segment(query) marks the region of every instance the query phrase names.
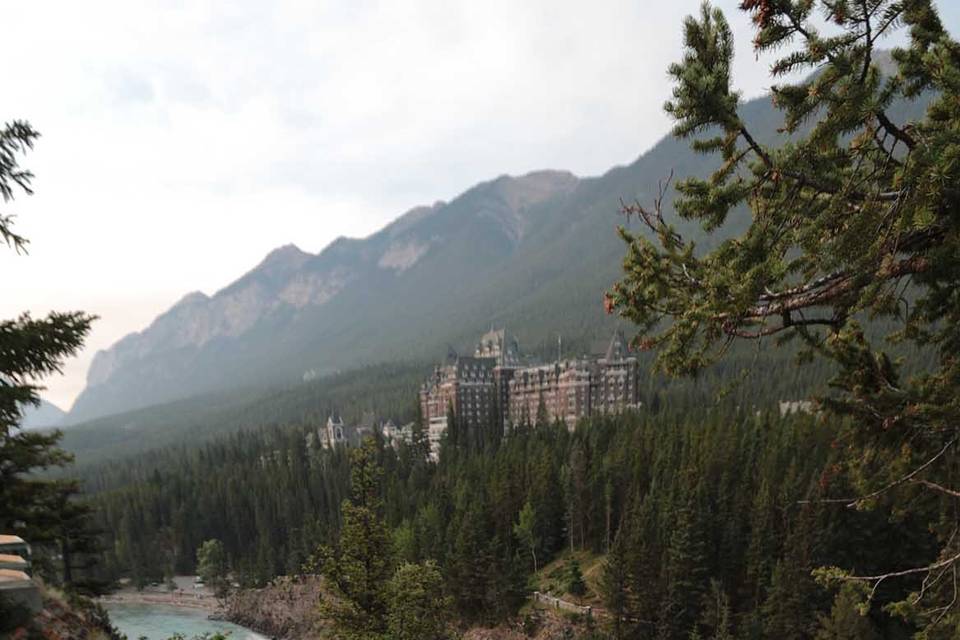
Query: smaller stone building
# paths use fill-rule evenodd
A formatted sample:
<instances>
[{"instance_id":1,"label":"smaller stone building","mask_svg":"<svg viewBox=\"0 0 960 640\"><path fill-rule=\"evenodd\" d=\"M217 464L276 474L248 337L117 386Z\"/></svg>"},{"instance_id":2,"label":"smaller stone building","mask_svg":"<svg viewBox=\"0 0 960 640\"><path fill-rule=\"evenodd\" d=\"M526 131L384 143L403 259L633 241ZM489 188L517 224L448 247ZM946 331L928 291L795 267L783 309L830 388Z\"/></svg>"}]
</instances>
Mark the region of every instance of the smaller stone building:
<instances>
[{"instance_id":1,"label":"smaller stone building","mask_svg":"<svg viewBox=\"0 0 960 640\"><path fill-rule=\"evenodd\" d=\"M374 437L378 432L389 446L397 447L402 442L411 443L413 439L413 423L397 426L391 418L384 422L377 423L376 419L372 413L367 413L357 425L346 423L340 415L330 415L324 426L318 429L316 435L312 432L308 434L307 440L308 446L315 442L314 438L318 438L321 446L325 449L332 449L338 446L352 447L357 446L367 437Z\"/></svg>"},{"instance_id":2,"label":"smaller stone building","mask_svg":"<svg viewBox=\"0 0 960 640\"><path fill-rule=\"evenodd\" d=\"M319 430L320 445L327 450L340 446L358 446L364 438L375 436L375 427L372 419L364 418L359 425L346 424L341 416L330 415L324 427Z\"/></svg>"}]
</instances>

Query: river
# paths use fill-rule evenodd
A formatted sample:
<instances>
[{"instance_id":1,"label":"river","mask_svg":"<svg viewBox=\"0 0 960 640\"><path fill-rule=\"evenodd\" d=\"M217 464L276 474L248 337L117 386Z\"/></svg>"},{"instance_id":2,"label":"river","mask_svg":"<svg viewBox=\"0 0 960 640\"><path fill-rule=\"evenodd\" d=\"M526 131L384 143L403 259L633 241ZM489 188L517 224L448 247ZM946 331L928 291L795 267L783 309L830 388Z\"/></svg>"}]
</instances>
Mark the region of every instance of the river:
<instances>
[{"instance_id":1,"label":"river","mask_svg":"<svg viewBox=\"0 0 960 640\"><path fill-rule=\"evenodd\" d=\"M178 633L189 639L202 634L216 632L229 633L229 640L266 640L266 637L232 623L207 619L208 612L159 604L110 603L105 605L114 626L131 640L137 640L143 636L151 640L165 640Z\"/></svg>"}]
</instances>

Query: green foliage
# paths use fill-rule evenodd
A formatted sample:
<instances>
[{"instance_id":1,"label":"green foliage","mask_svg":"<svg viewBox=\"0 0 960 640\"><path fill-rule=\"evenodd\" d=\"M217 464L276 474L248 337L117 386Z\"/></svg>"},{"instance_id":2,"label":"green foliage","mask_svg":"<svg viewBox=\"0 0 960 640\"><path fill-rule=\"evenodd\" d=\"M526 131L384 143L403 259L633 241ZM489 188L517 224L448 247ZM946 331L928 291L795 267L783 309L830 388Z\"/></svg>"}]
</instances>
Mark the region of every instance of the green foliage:
<instances>
[{"instance_id":1,"label":"green foliage","mask_svg":"<svg viewBox=\"0 0 960 640\"><path fill-rule=\"evenodd\" d=\"M102 531L96 524L95 509L89 498L81 495L80 483L75 480L51 480L47 487L47 496L44 502L45 509L36 513L37 521L47 533L47 537L34 537L31 541L50 548L49 554L54 557L59 556L59 567L62 586L77 594L93 597L106 593L110 587L109 582L101 577Z\"/></svg>"},{"instance_id":2,"label":"green foliage","mask_svg":"<svg viewBox=\"0 0 960 640\"><path fill-rule=\"evenodd\" d=\"M103 490L117 472L125 477L127 469L116 467L137 455L169 447L189 445L191 449L221 436L245 430L254 430L267 426L322 425L331 414L341 415L346 422L355 424L368 412L382 418L391 417L401 425L415 418L416 393L428 369L427 363L403 362L387 365L367 366L307 383L263 389L243 389L202 395L189 399L122 413L76 425L64 433L63 446L76 455L78 467L89 475L97 490Z\"/></svg>"},{"instance_id":3,"label":"green foliage","mask_svg":"<svg viewBox=\"0 0 960 640\"><path fill-rule=\"evenodd\" d=\"M426 465L372 440L358 452L312 450L302 430L269 430L230 438L188 455L155 458L156 467L123 490L101 496L106 529L111 532L109 564L119 575L162 573L167 548L180 563L178 548L191 540L221 539L241 582L260 585L278 574L300 571L298 547L324 539L340 540L319 559L344 583L343 595L331 592L327 605L360 626L369 610L386 620L391 606L385 586L396 570L394 560L417 565L434 560L458 621L495 624L516 613L528 595L527 581L533 570L531 548L515 530L522 519L535 536L538 565L544 566L572 544L597 553L610 550L597 581L608 609L622 614L608 619L618 637L643 637L658 632L683 638L695 627L703 637L763 637L767 616L784 626L804 615L801 631L808 638L831 605L827 592L814 585L810 569L823 565L854 566L872 572L891 562L905 567L928 551L934 540L920 521L889 522L883 513L817 504L804 509L797 502L848 488L842 477L828 474L842 453L832 446L841 424L804 415L776 418L726 405L700 409L666 403L659 414L635 413L587 420L574 432L555 426L512 432L496 450L465 452L447 463ZM903 594L881 588L876 610ZM565 589L573 571L562 564L555 583ZM569 511L583 510L573 529L567 527ZM894 624L885 613L877 623L887 630ZM380 625L363 633L387 634ZM367 610L351 604L365 598Z\"/></svg>"},{"instance_id":4,"label":"green foliage","mask_svg":"<svg viewBox=\"0 0 960 640\"><path fill-rule=\"evenodd\" d=\"M867 612L870 607L864 605L865 594L860 586L854 583L846 583L836 595L829 615L821 615L819 619L820 627L815 636L815 640L879 640L880 636Z\"/></svg>"},{"instance_id":5,"label":"green foliage","mask_svg":"<svg viewBox=\"0 0 960 640\"><path fill-rule=\"evenodd\" d=\"M78 312L52 312L45 319L35 319L25 313L15 319L0 320L0 532L20 534L38 548L34 567L45 571L50 582L59 583L61 578L66 587L95 592L101 588L88 575L78 576L84 584L76 583L74 569L90 569L89 559L97 552L96 535L90 528L90 508L77 499L79 484L71 481L52 481L40 474L45 470L66 465L73 458L58 446L61 432L43 433L25 431L20 427L24 406L39 405L40 380L60 371L64 360L77 352L89 331L94 317ZM27 122L15 121L0 128L0 195L4 204L13 200L18 190L30 194L31 172L20 167L20 157L30 150L39 134ZM13 216L0 213L0 240L18 253L25 252L28 241L13 230ZM47 560L57 555L62 559L62 575Z\"/></svg>"},{"instance_id":6,"label":"green foliage","mask_svg":"<svg viewBox=\"0 0 960 640\"><path fill-rule=\"evenodd\" d=\"M206 584L212 587L218 598L224 598L230 586L229 573L229 562L222 542L217 539L211 539L203 542L197 550L197 573Z\"/></svg>"},{"instance_id":7,"label":"green foliage","mask_svg":"<svg viewBox=\"0 0 960 640\"><path fill-rule=\"evenodd\" d=\"M0 132L0 196L5 204L15 198L18 189L29 195L33 193L30 185L33 177L32 172L21 168L19 164L20 157L32 148L39 134L30 124L24 121L16 120L4 125ZM13 231L13 215L0 215L0 239L17 252L25 251L28 240ZM6 420L15 414L0 414L0 419ZM38 356L43 357L41 351Z\"/></svg>"},{"instance_id":8,"label":"green foliage","mask_svg":"<svg viewBox=\"0 0 960 640\"><path fill-rule=\"evenodd\" d=\"M448 637L447 628L450 616L451 600L444 593L443 578L435 562L427 561L421 564L404 563L398 567L387 586L389 609L387 620L388 637L392 640L439 640Z\"/></svg>"},{"instance_id":9,"label":"green foliage","mask_svg":"<svg viewBox=\"0 0 960 640\"><path fill-rule=\"evenodd\" d=\"M351 499L344 502L341 509L342 525L337 548L321 550L322 572L332 594L323 598L320 605L322 615L332 621L338 637L357 640L369 640L385 637L388 606L387 583L390 577L391 561L389 535L381 514L380 485L382 470L378 462L379 451L373 439L366 439L361 447L351 451Z\"/></svg>"},{"instance_id":10,"label":"green foliage","mask_svg":"<svg viewBox=\"0 0 960 640\"><path fill-rule=\"evenodd\" d=\"M665 582L665 590L661 599L657 636L663 639L675 638L679 640L686 636L694 627L697 617L697 611L703 599L703 588L706 581L706 570L701 528L694 521L695 513L693 509L681 504L674 514L672 531L668 539L664 553L663 575Z\"/></svg>"},{"instance_id":11,"label":"green foliage","mask_svg":"<svg viewBox=\"0 0 960 640\"><path fill-rule=\"evenodd\" d=\"M45 433L21 430L18 426L23 404L38 404L40 387L33 381L59 371L62 361L76 352L90 328L92 318L80 313L52 313L46 319L36 320L25 314L15 320L0 320L0 374L5 382L0 388L0 462L0 529L11 530L15 522L25 522L29 528L37 520L34 513L46 498L50 485L32 476L31 472L67 464L72 457L56 446L61 436L60 432ZM32 537L44 536L44 531L28 530L25 534Z\"/></svg>"},{"instance_id":12,"label":"green foliage","mask_svg":"<svg viewBox=\"0 0 960 640\"><path fill-rule=\"evenodd\" d=\"M569 558L565 564L564 569L564 586L565 592L578 597L584 596L587 590L579 563L573 558Z\"/></svg>"},{"instance_id":13,"label":"green foliage","mask_svg":"<svg viewBox=\"0 0 960 640\"><path fill-rule=\"evenodd\" d=\"M611 617L611 631L614 638L618 640L624 636L625 617L632 606L629 597L630 586L629 581L631 575L626 563L627 556L625 532L617 535L604 563L602 577L600 585L600 594Z\"/></svg>"},{"instance_id":14,"label":"green foliage","mask_svg":"<svg viewBox=\"0 0 960 640\"><path fill-rule=\"evenodd\" d=\"M684 57L669 68L676 87L666 110L676 119L675 136L694 137L693 150L719 157L719 165L709 178L694 174L677 182L674 202L663 191L652 207L628 205L624 212L639 219L647 234L620 230L627 245L623 276L608 295L608 307L638 324L637 346L655 350L658 368L671 374L696 375L726 356L736 340L800 342L802 362L821 355L833 364L832 391L820 398L820 406L838 416L835 448L844 454L823 478L842 478L827 496L851 507L876 510L895 522L918 521L935 534L937 543L909 559L910 570L891 562L885 571L847 576L878 587L874 596L927 635L951 632L960 622L955 589L940 577L960 559L955 502L960 478L955 462L960 420L960 229L960 99L960 45L947 33L930 0L852 2L747 0L740 5L753 18L757 51L786 51L772 67L773 77L809 70L806 79L773 87L773 102L783 118L780 136L757 136L731 81L732 34L721 12L705 5L699 16L684 22ZM809 637L820 595L809 579L814 554L809 522L796 529L794 558L781 558L762 591L770 588L756 623L768 637ZM744 210L751 214L750 224L704 252L674 224L677 215L713 235ZM878 38L905 26L908 45L889 54L876 49ZM881 337L903 353L926 353L922 367L899 360L873 345ZM771 539L755 538L756 557L770 558ZM770 519L769 507L756 506L757 525ZM832 23L827 30L817 21L818 12Z\"/></svg>"},{"instance_id":15,"label":"green foliage","mask_svg":"<svg viewBox=\"0 0 960 640\"><path fill-rule=\"evenodd\" d=\"M412 562L416 559L418 555L416 535L413 529L407 521L405 521L393 531L392 538L393 555L398 561L405 562Z\"/></svg>"},{"instance_id":16,"label":"green foliage","mask_svg":"<svg viewBox=\"0 0 960 640\"><path fill-rule=\"evenodd\" d=\"M710 581L710 590L705 596L701 613L700 628L705 629L706 637L712 640L734 640L733 630L732 610L729 597L724 591L718 580L714 579Z\"/></svg>"},{"instance_id":17,"label":"green foliage","mask_svg":"<svg viewBox=\"0 0 960 640\"><path fill-rule=\"evenodd\" d=\"M535 529L536 525L536 513L531 502L528 500L524 505L518 516L519 520L513 527L513 532L521 545L530 551L533 563L534 572L539 571L537 561L536 550L540 543L536 535Z\"/></svg>"}]
</instances>

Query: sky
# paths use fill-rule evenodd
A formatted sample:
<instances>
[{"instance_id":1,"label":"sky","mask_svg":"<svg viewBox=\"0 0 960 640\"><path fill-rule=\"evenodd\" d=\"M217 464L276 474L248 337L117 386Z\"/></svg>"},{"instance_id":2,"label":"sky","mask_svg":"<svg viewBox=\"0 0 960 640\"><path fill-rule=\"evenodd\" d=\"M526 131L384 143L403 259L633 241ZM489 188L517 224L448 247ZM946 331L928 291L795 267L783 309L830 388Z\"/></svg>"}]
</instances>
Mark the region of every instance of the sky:
<instances>
[{"instance_id":1,"label":"sky","mask_svg":"<svg viewBox=\"0 0 960 640\"><path fill-rule=\"evenodd\" d=\"M4 214L16 213L16 230L30 239L29 256L0 250L0 317L80 309L100 315L82 353L66 364L63 375L47 379L44 397L66 409L82 389L93 354L148 323L190 291L216 292L257 264L272 249L289 242L315 253L339 236L365 237L413 206L448 200L480 181L551 167L589 176L632 161L668 132L670 123L661 108L671 89L666 68L681 55L681 18L698 10L699 0L599 0L587 4L570 0L302 1L60 1L4 2L0 33L0 57L5 61L0 120L28 119L43 135L23 164L35 173L35 195L1 206ZM716 2L728 13L737 40L734 82L747 98L767 90L769 59L755 58L748 18L735 10L738 0ZM940 2L946 25L960 24L960 2Z\"/></svg>"}]
</instances>

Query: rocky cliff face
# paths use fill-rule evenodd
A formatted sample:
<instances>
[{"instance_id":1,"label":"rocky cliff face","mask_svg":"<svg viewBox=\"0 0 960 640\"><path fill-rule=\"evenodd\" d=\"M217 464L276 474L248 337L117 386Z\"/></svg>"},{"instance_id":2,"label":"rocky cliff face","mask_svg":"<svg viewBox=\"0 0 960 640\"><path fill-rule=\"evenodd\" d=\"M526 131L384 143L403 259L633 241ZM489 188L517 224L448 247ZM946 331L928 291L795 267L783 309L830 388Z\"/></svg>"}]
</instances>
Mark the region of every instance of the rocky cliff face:
<instances>
[{"instance_id":1,"label":"rocky cliff face","mask_svg":"<svg viewBox=\"0 0 960 640\"><path fill-rule=\"evenodd\" d=\"M224 613L226 619L270 637L285 640L315 640L321 638L324 622L318 615L318 605L322 591L322 580L319 576L284 576L277 578L269 585L261 589L242 590L233 594L227 602Z\"/></svg>"}]
</instances>

